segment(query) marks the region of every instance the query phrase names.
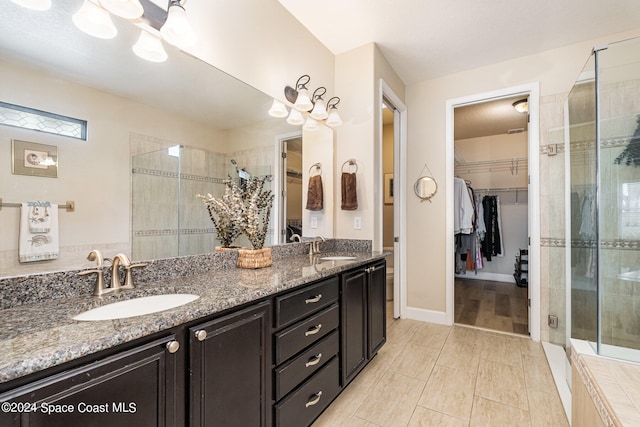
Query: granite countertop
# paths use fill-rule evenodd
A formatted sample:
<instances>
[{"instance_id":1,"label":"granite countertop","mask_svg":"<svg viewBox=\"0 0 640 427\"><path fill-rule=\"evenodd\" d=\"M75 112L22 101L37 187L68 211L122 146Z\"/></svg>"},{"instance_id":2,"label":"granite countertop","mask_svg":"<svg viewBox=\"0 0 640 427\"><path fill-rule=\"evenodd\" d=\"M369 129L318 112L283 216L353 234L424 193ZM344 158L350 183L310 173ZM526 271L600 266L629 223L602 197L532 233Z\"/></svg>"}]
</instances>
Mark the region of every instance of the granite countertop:
<instances>
[{"instance_id":1,"label":"granite countertop","mask_svg":"<svg viewBox=\"0 0 640 427\"><path fill-rule=\"evenodd\" d=\"M312 258L308 255L294 255L279 259L274 258L272 267L254 270L230 268L141 284L136 289L100 298L89 295L76 296L17 306L0 310L0 345L3 350L0 354L0 383L8 381L189 322L305 284L385 257L384 252L331 251ZM120 300L167 293L192 293L201 296L197 300L176 308L152 314L123 319L102 321L74 321L72 317L86 310ZM326 261L319 258L327 256L349 256L355 259L342 261Z\"/></svg>"}]
</instances>

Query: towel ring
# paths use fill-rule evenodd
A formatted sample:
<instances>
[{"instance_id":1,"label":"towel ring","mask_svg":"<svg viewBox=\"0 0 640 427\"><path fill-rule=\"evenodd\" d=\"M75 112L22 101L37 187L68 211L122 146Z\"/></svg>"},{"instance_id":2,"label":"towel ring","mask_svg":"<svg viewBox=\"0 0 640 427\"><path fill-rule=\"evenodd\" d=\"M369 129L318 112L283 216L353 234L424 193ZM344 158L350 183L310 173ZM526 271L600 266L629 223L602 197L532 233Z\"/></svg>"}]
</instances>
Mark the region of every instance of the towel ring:
<instances>
[{"instance_id":1,"label":"towel ring","mask_svg":"<svg viewBox=\"0 0 640 427\"><path fill-rule=\"evenodd\" d=\"M321 175L322 173L321 162L320 164L319 162L312 165L309 170L309 176L316 176L314 175L312 175L312 171L315 167L318 173L316 175Z\"/></svg>"},{"instance_id":2,"label":"towel ring","mask_svg":"<svg viewBox=\"0 0 640 427\"><path fill-rule=\"evenodd\" d=\"M356 159L350 159L346 161L342 164L341 172L345 173L344 172L345 165L354 166L355 166L355 172L352 173L357 173L358 171L358 166L355 160Z\"/></svg>"}]
</instances>

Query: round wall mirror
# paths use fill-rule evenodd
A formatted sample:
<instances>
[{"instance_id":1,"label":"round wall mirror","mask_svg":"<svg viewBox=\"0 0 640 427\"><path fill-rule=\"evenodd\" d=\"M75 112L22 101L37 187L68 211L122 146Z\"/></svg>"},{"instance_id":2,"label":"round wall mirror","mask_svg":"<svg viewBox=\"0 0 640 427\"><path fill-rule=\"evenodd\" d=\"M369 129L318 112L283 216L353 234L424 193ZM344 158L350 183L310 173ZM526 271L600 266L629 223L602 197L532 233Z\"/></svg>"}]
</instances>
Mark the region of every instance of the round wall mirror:
<instances>
[{"instance_id":1,"label":"round wall mirror","mask_svg":"<svg viewBox=\"0 0 640 427\"><path fill-rule=\"evenodd\" d=\"M436 193L438 187L435 179L429 176L422 176L415 181L414 187L414 191L417 197L421 199L421 202L426 200L430 200Z\"/></svg>"}]
</instances>

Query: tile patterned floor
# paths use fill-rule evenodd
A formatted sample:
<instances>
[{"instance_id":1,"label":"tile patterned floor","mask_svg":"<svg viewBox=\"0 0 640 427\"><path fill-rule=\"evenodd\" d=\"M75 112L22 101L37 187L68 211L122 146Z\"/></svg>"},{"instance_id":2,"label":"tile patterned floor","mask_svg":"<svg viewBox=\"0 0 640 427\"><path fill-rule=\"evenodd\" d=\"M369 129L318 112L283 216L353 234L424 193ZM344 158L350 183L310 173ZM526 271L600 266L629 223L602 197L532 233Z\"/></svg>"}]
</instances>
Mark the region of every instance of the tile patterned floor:
<instances>
[{"instance_id":1,"label":"tile patterned floor","mask_svg":"<svg viewBox=\"0 0 640 427\"><path fill-rule=\"evenodd\" d=\"M409 320L389 320L387 342L369 364L316 421L313 427L338 426L363 427L386 426L520 426L569 427L541 345L527 338L490 332L462 326L445 326Z\"/></svg>"},{"instance_id":2,"label":"tile patterned floor","mask_svg":"<svg viewBox=\"0 0 640 427\"><path fill-rule=\"evenodd\" d=\"M527 303L528 297L527 288L518 287L513 283L455 278L455 322L458 323L507 332L528 335L528 310Z\"/></svg>"}]
</instances>

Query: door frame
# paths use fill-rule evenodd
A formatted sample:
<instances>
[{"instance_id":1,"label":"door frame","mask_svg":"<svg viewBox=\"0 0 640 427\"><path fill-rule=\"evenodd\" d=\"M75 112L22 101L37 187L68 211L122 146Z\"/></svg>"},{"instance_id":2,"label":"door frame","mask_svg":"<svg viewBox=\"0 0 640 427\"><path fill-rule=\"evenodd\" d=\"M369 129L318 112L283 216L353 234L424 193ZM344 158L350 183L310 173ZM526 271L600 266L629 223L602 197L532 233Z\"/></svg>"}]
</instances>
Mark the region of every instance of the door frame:
<instances>
[{"instance_id":1,"label":"door frame","mask_svg":"<svg viewBox=\"0 0 640 427\"><path fill-rule=\"evenodd\" d=\"M286 228L286 197L285 193L286 173L286 159L282 157L283 147L284 143L288 140L296 138L302 138L302 129L297 131L276 135L275 140L275 159L274 164L278 166L274 168L272 186L274 195L277 201L274 205L273 210L273 217L277 225L274 229L274 234L271 240L276 244L281 244L286 243L286 237L282 237L282 230Z\"/></svg>"},{"instance_id":2,"label":"door frame","mask_svg":"<svg viewBox=\"0 0 640 427\"><path fill-rule=\"evenodd\" d=\"M450 191L446 191L446 217L445 221L446 241L446 318L447 324L453 324L455 307L454 294L455 273L454 268L454 199L452 190L454 186L454 108L463 106L475 104L497 99L520 95L529 97L528 155L529 171L528 211L529 253L529 326L531 340L540 341L541 327L540 255L540 221L539 136L539 99L540 95L539 82L534 82L508 88L447 100L446 105L446 188Z\"/></svg>"},{"instance_id":3,"label":"door frame","mask_svg":"<svg viewBox=\"0 0 640 427\"><path fill-rule=\"evenodd\" d=\"M406 204L407 184L407 108L403 102L383 79L380 79L378 107L379 121L379 138L377 152L379 153L376 180L379 184L378 188L384 188L383 175L382 148L382 107L385 98L394 108L394 251L394 287L393 318L401 318L407 310L406 255L406 221L399 220L406 217L407 208ZM383 222L383 193L378 191L377 215L380 220L377 232L378 250L382 250Z\"/></svg>"}]
</instances>

